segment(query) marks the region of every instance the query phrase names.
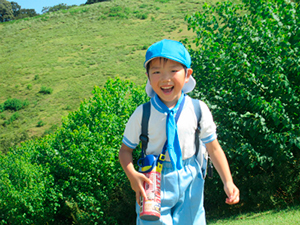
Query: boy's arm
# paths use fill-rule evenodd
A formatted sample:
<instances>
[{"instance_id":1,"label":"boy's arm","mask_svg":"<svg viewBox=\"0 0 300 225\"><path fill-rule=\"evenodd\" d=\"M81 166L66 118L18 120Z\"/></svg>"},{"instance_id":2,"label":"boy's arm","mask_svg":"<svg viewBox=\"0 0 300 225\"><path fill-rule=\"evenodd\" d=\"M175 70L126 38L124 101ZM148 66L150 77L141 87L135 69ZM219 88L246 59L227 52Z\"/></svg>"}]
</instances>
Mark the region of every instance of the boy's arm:
<instances>
[{"instance_id":1,"label":"boy's arm","mask_svg":"<svg viewBox=\"0 0 300 225\"><path fill-rule=\"evenodd\" d=\"M130 148L123 143L120 149L119 154L119 158L121 165L127 176L131 184L132 189L136 192L136 200L140 206L140 197L142 196L146 199L147 199L145 191L143 187L143 183L146 182L150 184L152 182L145 175L136 171L133 164L133 160L132 155L133 149Z\"/></svg>"},{"instance_id":2,"label":"boy's arm","mask_svg":"<svg viewBox=\"0 0 300 225\"><path fill-rule=\"evenodd\" d=\"M224 185L224 190L228 198L226 199L226 203L229 204L235 204L239 202L239 189L234 185L233 181L228 163L227 159L217 139L213 140L212 142L205 144L211 159L217 171L221 178Z\"/></svg>"}]
</instances>

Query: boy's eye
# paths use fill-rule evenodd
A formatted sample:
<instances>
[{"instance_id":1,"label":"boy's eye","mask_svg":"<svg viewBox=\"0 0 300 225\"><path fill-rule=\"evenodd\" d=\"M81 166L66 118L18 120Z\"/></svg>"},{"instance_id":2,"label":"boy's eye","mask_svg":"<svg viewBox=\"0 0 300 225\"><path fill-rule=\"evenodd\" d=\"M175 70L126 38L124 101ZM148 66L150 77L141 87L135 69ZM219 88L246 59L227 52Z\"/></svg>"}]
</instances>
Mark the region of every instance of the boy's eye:
<instances>
[{"instance_id":1,"label":"boy's eye","mask_svg":"<svg viewBox=\"0 0 300 225\"><path fill-rule=\"evenodd\" d=\"M180 71L180 69L175 69L171 70L172 73L176 73Z\"/></svg>"}]
</instances>

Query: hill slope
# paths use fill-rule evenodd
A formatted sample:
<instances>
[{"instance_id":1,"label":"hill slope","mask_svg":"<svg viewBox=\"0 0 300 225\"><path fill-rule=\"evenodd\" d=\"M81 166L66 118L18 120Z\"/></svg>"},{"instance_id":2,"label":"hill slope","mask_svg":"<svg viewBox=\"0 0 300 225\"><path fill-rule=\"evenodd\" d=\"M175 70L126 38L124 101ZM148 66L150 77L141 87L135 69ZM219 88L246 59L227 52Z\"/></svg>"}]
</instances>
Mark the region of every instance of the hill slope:
<instances>
[{"instance_id":1,"label":"hill slope","mask_svg":"<svg viewBox=\"0 0 300 225\"><path fill-rule=\"evenodd\" d=\"M163 38L180 39L192 37L194 33L188 32L184 19L185 15L202 9L203 2L198 0L183 1L179 0L133 1L116 0L89 5L76 7L66 10L42 15L37 17L0 24L1 35L0 40L0 105L10 98L15 98L28 101L29 105L17 112L17 116L14 116L14 111L6 110L0 114L0 147L2 151L13 143L29 137L43 135L45 131L49 132L59 126L62 117L70 111L76 110L82 100L90 97L94 86L102 86L108 77L114 77L118 76L122 79L129 79L138 84L145 84L146 78L142 65L147 47L153 43Z\"/></svg>"}]
</instances>

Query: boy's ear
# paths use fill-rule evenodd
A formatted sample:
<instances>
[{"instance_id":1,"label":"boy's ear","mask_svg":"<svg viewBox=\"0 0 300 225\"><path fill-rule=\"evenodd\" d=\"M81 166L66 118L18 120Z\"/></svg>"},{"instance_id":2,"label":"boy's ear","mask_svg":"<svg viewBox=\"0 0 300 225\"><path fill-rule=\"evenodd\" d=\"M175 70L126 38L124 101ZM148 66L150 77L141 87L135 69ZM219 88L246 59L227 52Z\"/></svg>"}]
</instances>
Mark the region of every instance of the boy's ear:
<instances>
[{"instance_id":1,"label":"boy's ear","mask_svg":"<svg viewBox=\"0 0 300 225\"><path fill-rule=\"evenodd\" d=\"M187 83L188 82L191 75L192 75L193 71L191 68L187 68L189 69L186 69L186 76L185 80L186 78L185 82Z\"/></svg>"}]
</instances>

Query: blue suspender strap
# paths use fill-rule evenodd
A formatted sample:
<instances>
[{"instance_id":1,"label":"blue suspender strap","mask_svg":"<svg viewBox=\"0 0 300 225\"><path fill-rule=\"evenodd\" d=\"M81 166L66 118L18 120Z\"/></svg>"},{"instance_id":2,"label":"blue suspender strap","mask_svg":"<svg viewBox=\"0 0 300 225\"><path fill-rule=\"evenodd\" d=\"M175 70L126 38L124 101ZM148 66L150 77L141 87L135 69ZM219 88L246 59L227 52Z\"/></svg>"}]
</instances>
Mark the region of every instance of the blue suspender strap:
<instances>
[{"instance_id":1,"label":"blue suspender strap","mask_svg":"<svg viewBox=\"0 0 300 225\"><path fill-rule=\"evenodd\" d=\"M199 144L200 129L201 131L200 124L200 123L202 115L200 104L199 100L195 99L192 99L192 104L193 102L194 109L197 119L197 128L195 132L195 139L196 151L195 155L197 156L198 155L200 143Z\"/></svg>"},{"instance_id":2,"label":"blue suspender strap","mask_svg":"<svg viewBox=\"0 0 300 225\"><path fill-rule=\"evenodd\" d=\"M146 153L146 151L149 139L148 136L148 126L150 115L150 106L151 108L150 102L146 102L148 103L143 104L143 109L142 124L142 131L140 137L140 138L142 145L141 158L144 158L144 156Z\"/></svg>"}]
</instances>

